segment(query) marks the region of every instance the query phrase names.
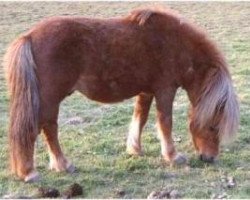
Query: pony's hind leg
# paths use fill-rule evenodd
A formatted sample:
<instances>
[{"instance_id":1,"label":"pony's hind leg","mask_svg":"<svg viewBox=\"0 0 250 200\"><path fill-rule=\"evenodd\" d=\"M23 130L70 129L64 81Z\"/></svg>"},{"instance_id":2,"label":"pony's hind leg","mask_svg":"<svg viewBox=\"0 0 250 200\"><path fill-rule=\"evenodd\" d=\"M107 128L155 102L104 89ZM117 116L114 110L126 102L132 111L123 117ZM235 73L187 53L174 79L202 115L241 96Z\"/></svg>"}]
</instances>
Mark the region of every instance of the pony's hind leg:
<instances>
[{"instance_id":1,"label":"pony's hind leg","mask_svg":"<svg viewBox=\"0 0 250 200\"><path fill-rule=\"evenodd\" d=\"M172 106L176 92L176 88L172 87L164 91L159 92L156 96L157 119L157 128L160 141L161 145L161 152L164 159L168 162L179 165L182 164L186 163L186 159L184 155L181 154L176 152L174 144L172 137Z\"/></svg>"},{"instance_id":2,"label":"pony's hind leg","mask_svg":"<svg viewBox=\"0 0 250 200\"><path fill-rule=\"evenodd\" d=\"M57 123L49 123L45 125L43 129L44 131L45 138L48 148L50 160L49 168L58 172L62 171L66 171L71 173L73 172L75 168L74 167L65 157L61 149L58 139L58 130L57 132L58 127Z\"/></svg>"},{"instance_id":3,"label":"pony's hind leg","mask_svg":"<svg viewBox=\"0 0 250 200\"><path fill-rule=\"evenodd\" d=\"M152 102L154 96L142 93L136 97L135 107L134 105L134 111L132 119L127 140L127 152L131 155L140 155L142 154L141 147L141 141L140 139L142 130L147 120L149 111L150 110L150 106Z\"/></svg>"},{"instance_id":4,"label":"pony's hind leg","mask_svg":"<svg viewBox=\"0 0 250 200\"><path fill-rule=\"evenodd\" d=\"M57 121L58 115L59 105L54 107L47 113L47 116L49 116L43 124L43 127L44 137L48 148L50 160L49 168L54 170L58 172L62 171L66 171L72 173L75 169L74 167L65 157L60 146L58 138L58 126Z\"/></svg>"}]
</instances>

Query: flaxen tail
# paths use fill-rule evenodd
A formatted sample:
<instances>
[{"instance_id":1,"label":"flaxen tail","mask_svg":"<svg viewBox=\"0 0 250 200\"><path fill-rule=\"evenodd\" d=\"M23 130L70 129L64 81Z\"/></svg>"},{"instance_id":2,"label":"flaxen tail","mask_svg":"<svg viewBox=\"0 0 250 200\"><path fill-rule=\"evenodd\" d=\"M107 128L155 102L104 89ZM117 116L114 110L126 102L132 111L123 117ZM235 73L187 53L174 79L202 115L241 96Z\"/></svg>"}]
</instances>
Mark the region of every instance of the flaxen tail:
<instances>
[{"instance_id":1,"label":"flaxen tail","mask_svg":"<svg viewBox=\"0 0 250 200\"><path fill-rule=\"evenodd\" d=\"M35 72L36 68L36 65L33 58L31 47L31 42L29 36L22 36L12 43L8 49L4 59L4 65L6 72L8 87L10 94L10 113L9 136L9 144L11 167L13 173L20 174L25 174L28 172L22 171L23 165L25 162L26 170L32 170L33 164L25 161L31 160L26 157L33 156L34 141L38 133L39 98L38 83Z\"/></svg>"}]
</instances>

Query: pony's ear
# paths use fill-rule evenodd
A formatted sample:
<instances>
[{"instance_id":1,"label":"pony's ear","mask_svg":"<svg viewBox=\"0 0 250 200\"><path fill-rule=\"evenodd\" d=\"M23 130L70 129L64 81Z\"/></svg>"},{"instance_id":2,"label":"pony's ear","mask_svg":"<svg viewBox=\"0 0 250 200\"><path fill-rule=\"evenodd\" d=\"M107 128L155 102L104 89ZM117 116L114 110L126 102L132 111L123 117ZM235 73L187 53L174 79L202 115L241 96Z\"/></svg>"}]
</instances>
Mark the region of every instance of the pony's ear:
<instances>
[{"instance_id":1,"label":"pony's ear","mask_svg":"<svg viewBox=\"0 0 250 200\"><path fill-rule=\"evenodd\" d=\"M139 9L132 11L129 17L130 20L135 22L139 24L138 25L142 26L149 22L150 20L151 19L156 16L160 16L165 14L165 9L164 9L161 7L155 7L153 8L149 8Z\"/></svg>"},{"instance_id":2,"label":"pony's ear","mask_svg":"<svg viewBox=\"0 0 250 200\"><path fill-rule=\"evenodd\" d=\"M131 13L130 17L131 21L133 21L137 23L141 26L146 24L146 23L149 19L149 18L153 17L151 16L157 14L153 11L148 9L146 10L136 10Z\"/></svg>"}]
</instances>

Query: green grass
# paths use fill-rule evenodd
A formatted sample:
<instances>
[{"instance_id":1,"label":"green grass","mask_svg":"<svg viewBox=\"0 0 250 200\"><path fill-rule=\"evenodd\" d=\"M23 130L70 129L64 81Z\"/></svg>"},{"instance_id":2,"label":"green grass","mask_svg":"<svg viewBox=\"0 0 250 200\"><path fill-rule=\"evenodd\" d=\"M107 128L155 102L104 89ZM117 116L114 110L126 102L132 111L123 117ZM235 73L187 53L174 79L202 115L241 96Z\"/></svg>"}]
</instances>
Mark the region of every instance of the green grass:
<instances>
[{"instance_id":1,"label":"green grass","mask_svg":"<svg viewBox=\"0 0 250 200\"><path fill-rule=\"evenodd\" d=\"M164 3L112 2L106 3L70 2L39 2L0 2L0 62L1 62L8 43L24 31L29 29L35 23L45 17L56 15L83 15L93 17L105 17L122 15L141 5L162 4L167 4L176 9L206 29L212 38L217 41L220 47L225 53L230 65L234 83L240 102L241 119L239 133L234 142L226 146L223 146L219 162L214 165L208 165L197 160L188 132L186 119L187 115L188 100L184 91L178 91L174 105L174 136L182 138L181 142L177 143L177 149L189 157L190 168L173 168L166 164L160 156L160 147L154 124L155 120L155 109L153 104L148 122L143 134L143 145L146 156L136 158L128 156L125 152L126 136L133 109L133 100L128 100L122 103L113 105L104 105L88 100L77 92L65 100L61 106L59 120L60 141L67 156L77 167L78 173L71 175L64 173L57 173L46 170L49 159L45 146L41 138L38 139L36 151L36 159L38 171L42 174L42 179L39 183L31 184L25 184L9 174L8 167L7 138L8 114L8 95L6 89L3 69L0 70L0 197L8 194L29 195L34 194L39 186L50 186L57 187L61 191L74 182L80 183L84 188L84 198L121 198L116 191L121 190L125 191L123 198L146 198L151 191L158 190L166 187L178 190L183 198L210 198L214 194L221 194L225 191L229 198L250 198L250 136L249 132L250 126L250 8L250 2L229 2L225 3L213 2L199 2L195 3L173 2ZM222 178L226 175L235 177L237 185L231 189L226 188ZM68 120L76 116L81 117L83 122L73 125L69 124Z\"/></svg>"}]
</instances>

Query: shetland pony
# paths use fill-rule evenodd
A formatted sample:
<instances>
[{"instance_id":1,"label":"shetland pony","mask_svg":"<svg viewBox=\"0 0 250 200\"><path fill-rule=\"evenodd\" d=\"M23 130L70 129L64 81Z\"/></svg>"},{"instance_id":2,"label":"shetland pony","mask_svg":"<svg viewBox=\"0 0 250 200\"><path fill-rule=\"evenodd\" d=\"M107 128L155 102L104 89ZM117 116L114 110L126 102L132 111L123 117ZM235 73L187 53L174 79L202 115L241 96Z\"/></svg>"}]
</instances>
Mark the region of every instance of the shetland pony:
<instances>
[{"instance_id":1,"label":"shetland pony","mask_svg":"<svg viewBox=\"0 0 250 200\"><path fill-rule=\"evenodd\" d=\"M156 102L157 116L157 126L161 147L161 153L165 160L172 163L180 164L185 162L186 158L176 151L172 137L172 107L177 88L182 87L187 93L190 101L189 122L194 145L203 161L212 162L218 155L220 142L226 137L231 137L236 133L239 120L239 108L226 62L221 52L204 32L172 10L140 9L132 12L127 16L118 18L104 19L93 19L81 17L55 17L43 20L26 33L21 36L11 44L5 56L5 64L9 91L11 96L10 107L9 146L12 172L16 174L26 182L36 181L39 177L34 166L34 144L39 133L43 130L50 157L50 168L56 171L65 171L72 172L75 168L65 157L59 144L57 123L59 106L63 99L74 91L79 91L90 99L105 103L115 103L136 96L136 100L131 124L127 140L127 150L129 154L140 155L142 151L141 146L141 132L147 120L148 114L153 98Z\"/></svg>"}]
</instances>

